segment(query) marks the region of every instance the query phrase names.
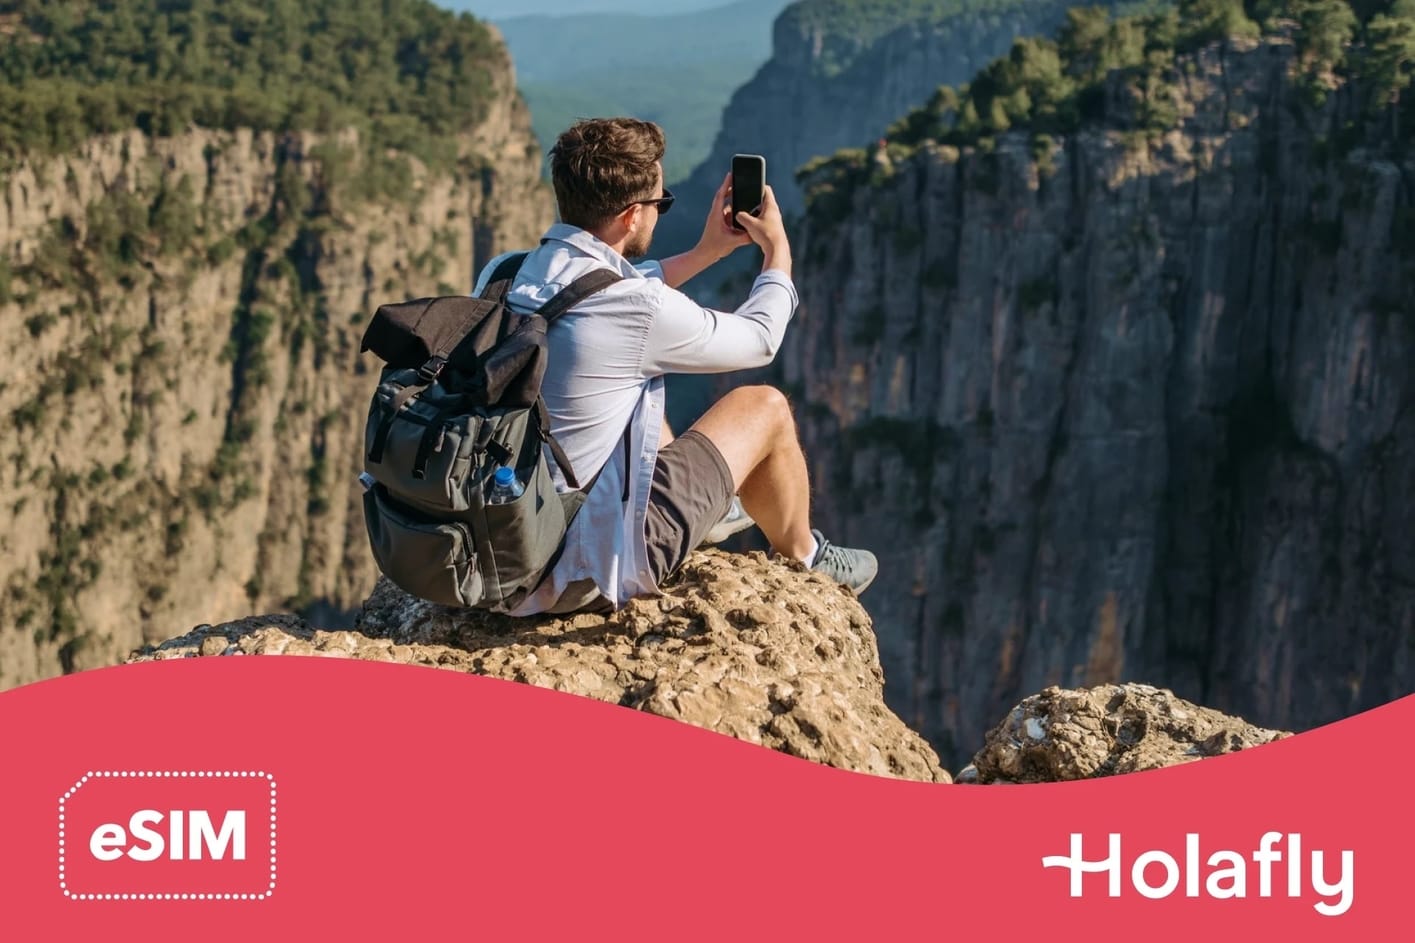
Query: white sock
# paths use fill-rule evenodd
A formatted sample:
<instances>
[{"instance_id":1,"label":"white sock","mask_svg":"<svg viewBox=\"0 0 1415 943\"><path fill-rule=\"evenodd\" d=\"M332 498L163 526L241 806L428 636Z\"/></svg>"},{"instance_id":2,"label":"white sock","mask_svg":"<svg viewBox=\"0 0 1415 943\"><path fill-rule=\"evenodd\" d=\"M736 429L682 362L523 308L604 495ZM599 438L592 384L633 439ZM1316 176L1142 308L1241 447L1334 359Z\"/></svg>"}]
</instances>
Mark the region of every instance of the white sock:
<instances>
[{"instance_id":1,"label":"white sock","mask_svg":"<svg viewBox=\"0 0 1415 943\"><path fill-rule=\"evenodd\" d=\"M814 564L819 550L819 544L813 536L812 541L812 547L809 553L802 561L807 568L811 568Z\"/></svg>"}]
</instances>

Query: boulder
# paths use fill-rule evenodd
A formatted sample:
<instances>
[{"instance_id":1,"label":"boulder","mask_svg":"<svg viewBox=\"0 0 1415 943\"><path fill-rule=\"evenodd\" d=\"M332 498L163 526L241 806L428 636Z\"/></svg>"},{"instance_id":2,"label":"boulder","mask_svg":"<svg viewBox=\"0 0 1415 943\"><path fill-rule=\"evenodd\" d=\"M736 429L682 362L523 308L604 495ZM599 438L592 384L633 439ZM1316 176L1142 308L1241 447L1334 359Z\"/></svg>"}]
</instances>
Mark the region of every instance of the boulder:
<instances>
[{"instance_id":1,"label":"boulder","mask_svg":"<svg viewBox=\"0 0 1415 943\"><path fill-rule=\"evenodd\" d=\"M1165 767L1265 744L1290 734L1258 727L1238 718L1190 703L1171 692L1135 682L1072 690L1053 686L1023 700L988 733L971 766L960 773L959 782L996 783L1034 783L1084 779Z\"/></svg>"}]
</instances>

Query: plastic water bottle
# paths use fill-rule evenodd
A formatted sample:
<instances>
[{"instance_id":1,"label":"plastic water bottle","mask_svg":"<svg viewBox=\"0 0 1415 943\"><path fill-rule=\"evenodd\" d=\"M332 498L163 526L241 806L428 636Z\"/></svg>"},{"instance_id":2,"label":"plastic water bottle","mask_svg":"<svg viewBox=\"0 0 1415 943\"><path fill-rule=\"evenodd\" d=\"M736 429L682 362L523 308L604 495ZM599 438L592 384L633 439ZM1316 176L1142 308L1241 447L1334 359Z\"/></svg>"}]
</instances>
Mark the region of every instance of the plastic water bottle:
<instances>
[{"instance_id":1,"label":"plastic water bottle","mask_svg":"<svg viewBox=\"0 0 1415 943\"><path fill-rule=\"evenodd\" d=\"M493 505L510 503L524 493L524 487L516 478L514 470L508 466L502 466L497 469L492 478L491 487L486 504Z\"/></svg>"}]
</instances>

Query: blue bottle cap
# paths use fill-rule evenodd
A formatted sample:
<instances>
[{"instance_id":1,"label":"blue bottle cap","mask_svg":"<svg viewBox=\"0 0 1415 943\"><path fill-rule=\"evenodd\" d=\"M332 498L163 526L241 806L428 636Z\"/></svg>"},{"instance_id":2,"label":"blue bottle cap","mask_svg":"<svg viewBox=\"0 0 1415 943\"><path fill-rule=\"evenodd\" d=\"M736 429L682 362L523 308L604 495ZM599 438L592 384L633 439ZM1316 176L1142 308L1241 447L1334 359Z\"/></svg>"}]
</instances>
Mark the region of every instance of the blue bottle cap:
<instances>
[{"instance_id":1,"label":"blue bottle cap","mask_svg":"<svg viewBox=\"0 0 1415 943\"><path fill-rule=\"evenodd\" d=\"M512 484L515 477L513 469L508 466L503 466L498 468L494 474L494 479L496 485L503 486L508 486Z\"/></svg>"}]
</instances>

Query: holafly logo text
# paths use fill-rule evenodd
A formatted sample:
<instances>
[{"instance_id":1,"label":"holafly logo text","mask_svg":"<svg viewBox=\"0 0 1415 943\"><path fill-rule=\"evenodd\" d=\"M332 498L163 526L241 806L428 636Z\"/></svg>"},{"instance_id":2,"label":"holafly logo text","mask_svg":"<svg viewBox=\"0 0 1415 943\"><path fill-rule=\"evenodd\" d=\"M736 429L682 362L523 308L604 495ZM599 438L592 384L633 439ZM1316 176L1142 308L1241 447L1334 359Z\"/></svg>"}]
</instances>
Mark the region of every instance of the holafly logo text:
<instances>
[{"instance_id":1,"label":"holafly logo text","mask_svg":"<svg viewBox=\"0 0 1415 943\"><path fill-rule=\"evenodd\" d=\"M1183 850L1175 853L1161 849L1146 850L1128 859L1123 855L1122 835L1109 832L1105 858L1088 861L1083 834L1070 833L1070 855L1043 856L1042 868L1065 868L1070 870L1070 896L1076 898L1099 893L1102 881L1108 897L1121 897L1126 876L1133 892L1150 899L1164 899L1183 890L1184 897L1222 899L1283 896L1296 900L1316 897L1312 907L1322 916L1338 916L1349 911L1354 899L1354 851L1342 850L1336 858L1335 880L1328 874L1333 863L1324 850L1315 849L1304 855L1302 834L1270 831L1261 835L1254 850L1210 849L1203 844L1198 833L1185 833ZM1098 875L1088 882L1086 875Z\"/></svg>"},{"instance_id":2,"label":"holafly logo text","mask_svg":"<svg viewBox=\"0 0 1415 943\"><path fill-rule=\"evenodd\" d=\"M93 770L81 777L59 798L58 878L60 891L71 900L266 900L275 892L277 872L277 787L273 774L259 770Z\"/></svg>"}]
</instances>

